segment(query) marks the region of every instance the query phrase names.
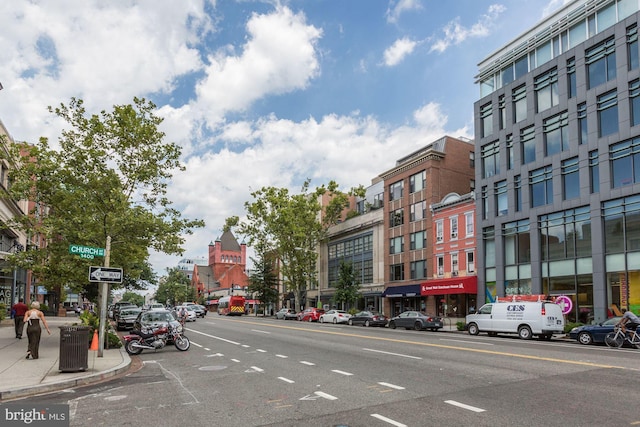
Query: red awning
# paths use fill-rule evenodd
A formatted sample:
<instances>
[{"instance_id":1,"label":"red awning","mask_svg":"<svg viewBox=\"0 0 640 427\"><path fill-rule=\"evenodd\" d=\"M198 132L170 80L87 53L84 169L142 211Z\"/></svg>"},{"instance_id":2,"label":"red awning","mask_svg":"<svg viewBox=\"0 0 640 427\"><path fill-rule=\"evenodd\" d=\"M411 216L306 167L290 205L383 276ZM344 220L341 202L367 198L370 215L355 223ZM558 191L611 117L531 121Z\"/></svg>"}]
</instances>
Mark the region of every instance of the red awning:
<instances>
[{"instance_id":1,"label":"red awning","mask_svg":"<svg viewBox=\"0 0 640 427\"><path fill-rule=\"evenodd\" d=\"M477 276L469 276L467 277L462 277L446 279L436 279L421 283L421 296L432 295L459 294L465 293L468 294L477 294Z\"/></svg>"}]
</instances>

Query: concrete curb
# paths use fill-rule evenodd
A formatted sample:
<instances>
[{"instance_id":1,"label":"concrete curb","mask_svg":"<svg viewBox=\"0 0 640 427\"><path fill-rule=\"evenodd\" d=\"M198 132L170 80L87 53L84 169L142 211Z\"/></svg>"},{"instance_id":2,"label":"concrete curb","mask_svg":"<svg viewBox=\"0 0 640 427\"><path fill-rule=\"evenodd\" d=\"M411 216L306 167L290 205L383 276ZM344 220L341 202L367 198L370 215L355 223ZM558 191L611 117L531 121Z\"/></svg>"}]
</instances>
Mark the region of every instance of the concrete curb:
<instances>
[{"instance_id":1,"label":"concrete curb","mask_svg":"<svg viewBox=\"0 0 640 427\"><path fill-rule=\"evenodd\" d=\"M44 383L37 385L33 385L26 387L19 387L7 390L0 391L0 402L57 391L79 386L94 384L128 371L131 364L131 360L124 349L120 348L119 350L122 354L123 362L112 368L97 372L88 374L81 377L54 381L50 383Z\"/></svg>"}]
</instances>

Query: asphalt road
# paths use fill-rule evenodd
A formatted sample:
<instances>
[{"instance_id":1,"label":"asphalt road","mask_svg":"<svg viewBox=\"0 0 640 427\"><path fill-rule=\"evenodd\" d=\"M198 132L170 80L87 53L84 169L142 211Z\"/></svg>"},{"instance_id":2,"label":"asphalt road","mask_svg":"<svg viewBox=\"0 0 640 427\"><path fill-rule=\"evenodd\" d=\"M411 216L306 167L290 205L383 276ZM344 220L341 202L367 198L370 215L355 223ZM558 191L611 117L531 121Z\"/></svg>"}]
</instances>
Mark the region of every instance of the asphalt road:
<instances>
[{"instance_id":1,"label":"asphalt road","mask_svg":"<svg viewBox=\"0 0 640 427\"><path fill-rule=\"evenodd\" d=\"M39 403L69 403L72 426L117 426L140 425L173 426L433 426L566 426L639 425L640 416L637 386L640 376L639 350L586 346L567 341L527 341L506 337L471 336L459 333L395 330L245 317L230 318L211 315L187 325L187 333L193 344L187 353L170 347L154 352L144 352L138 357L140 369L121 378L101 384L32 398Z\"/></svg>"}]
</instances>

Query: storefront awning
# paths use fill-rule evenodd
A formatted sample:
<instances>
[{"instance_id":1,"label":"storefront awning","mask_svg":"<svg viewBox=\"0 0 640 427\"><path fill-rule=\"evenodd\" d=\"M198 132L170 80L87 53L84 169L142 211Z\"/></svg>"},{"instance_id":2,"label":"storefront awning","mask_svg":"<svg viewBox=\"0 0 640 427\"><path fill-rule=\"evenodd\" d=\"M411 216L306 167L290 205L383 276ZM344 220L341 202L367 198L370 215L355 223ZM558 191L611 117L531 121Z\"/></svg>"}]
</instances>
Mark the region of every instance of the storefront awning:
<instances>
[{"instance_id":1,"label":"storefront awning","mask_svg":"<svg viewBox=\"0 0 640 427\"><path fill-rule=\"evenodd\" d=\"M416 284L416 285L391 286L385 289L382 294L383 297L412 297L420 295L420 285Z\"/></svg>"},{"instance_id":2,"label":"storefront awning","mask_svg":"<svg viewBox=\"0 0 640 427\"><path fill-rule=\"evenodd\" d=\"M420 293L422 296L431 295L464 294L462 293L471 294L477 294L477 276L469 276L467 277L462 277L446 279L440 279L430 280L421 284L420 289Z\"/></svg>"}]
</instances>

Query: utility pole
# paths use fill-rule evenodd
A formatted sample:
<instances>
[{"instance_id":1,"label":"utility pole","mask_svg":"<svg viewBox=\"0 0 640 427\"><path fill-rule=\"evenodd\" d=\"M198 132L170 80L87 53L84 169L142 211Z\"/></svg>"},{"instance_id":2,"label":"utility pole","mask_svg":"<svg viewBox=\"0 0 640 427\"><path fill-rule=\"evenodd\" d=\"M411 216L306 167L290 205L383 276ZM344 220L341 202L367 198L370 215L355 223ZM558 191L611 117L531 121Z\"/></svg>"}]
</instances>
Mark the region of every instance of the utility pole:
<instances>
[{"instance_id":1,"label":"utility pole","mask_svg":"<svg viewBox=\"0 0 640 427\"><path fill-rule=\"evenodd\" d=\"M108 289L109 285L108 282L100 280L99 285L100 308L99 313L99 336L98 357L103 357L104 345L106 329L106 322ZM110 259L110 251L111 237L107 235L104 262L104 267L109 267Z\"/></svg>"}]
</instances>

